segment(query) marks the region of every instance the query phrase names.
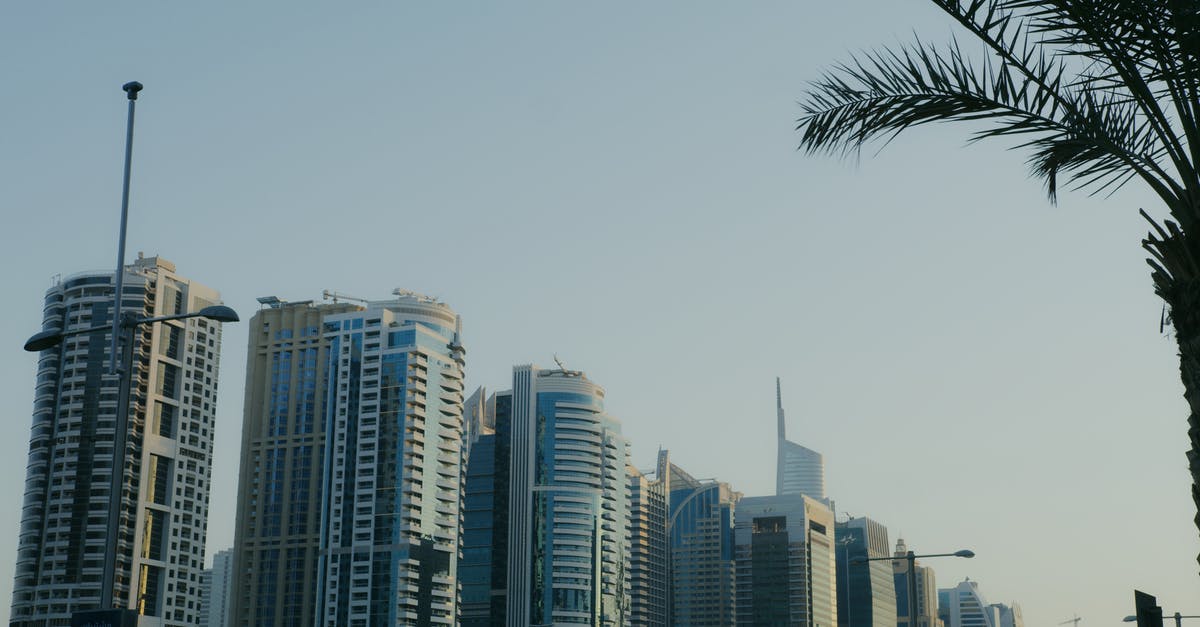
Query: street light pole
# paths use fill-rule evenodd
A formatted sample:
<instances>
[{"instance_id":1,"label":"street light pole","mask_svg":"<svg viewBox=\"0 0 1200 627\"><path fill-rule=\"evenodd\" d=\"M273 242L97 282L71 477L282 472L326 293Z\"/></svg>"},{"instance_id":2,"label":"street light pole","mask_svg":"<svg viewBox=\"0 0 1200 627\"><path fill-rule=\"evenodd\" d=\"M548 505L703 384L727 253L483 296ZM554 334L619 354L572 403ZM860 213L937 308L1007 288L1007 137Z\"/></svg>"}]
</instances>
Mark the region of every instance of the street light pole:
<instances>
[{"instance_id":1,"label":"street light pole","mask_svg":"<svg viewBox=\"0 0 1200 627\"><path fill-rule=\"evenodd\" d=\"M910 550L906 552L907 568L907 584L909 600L909 627L919 627L919 620L917 616L917 608L916 575L915 564L916 558L914 552Z\"/></svg>"},{"instance_id":2,"label":"street light pole","mask_svg":"<svg viewBox=\"0 0 1200 627\"><path fill-rule=\"evenodd\" d=\"M924 554L916 555L913 551L909 550L903 558L896 556L871 558L867 557L855 558L854 563L864 563L872 561L890 561L895 562L903 559L907 561L907 583L909 602L908 615L909 627L917 627L916 606L917 599L915 577L915 562L917 558L950 557L973 558L976 554L968 548L951 553Z\"/></svg>"},{"instance_id":3,"label":"street light pole","mask_svg":"<svg viewBox=\"0 0 1200 627\"><path fill-rule=\"evenodd\" d=\"M114 303L112 313L111 345L109 375L117 373L117 361L118 339L121 321L122 299L127 223L133 134L135 107L138 94L144 87L141 83L134 81L125 84L122 88L127 93L128 103L126 144L125 148L123 184L118 246L118 254L115 275Z\"/></svg>"},{"instance_id":4,"label":"street light pole","mask_svg":"<svg viewBox=\"0 0 1200 627\"><path fill-rule=\"evenodd\" d=\"M843 547L846 562L845 575L845 589L847 613L846 622L848 626L852 627L852 620L850 609L851 604L850 597L849 574L850 567L849 546L854 540L851 536L847 536L837 543Z\"/></svg>"},{"instance_id":5,"label":"street light pole","mask_svg":"<svg viewBox=\"0 0 1200 627\"><path fill-rule=\"evenodd\" d=\"M114 607L113 599L116 573L116 560L120 545L119 524L124 504L124 478L127 441L128 420L133 372L133 347L138 320L134 314L127 312L117 317L119 330L123 331L124 339L121 356L121 369L118 382L118 396L114 423L113 458L110 486L110 504L108 512L106 536L108 543L105 553L104 568L102 575L101 608L106 609ZM115 353L110 362L116 363Z\"/></svg>"}]
</instances>

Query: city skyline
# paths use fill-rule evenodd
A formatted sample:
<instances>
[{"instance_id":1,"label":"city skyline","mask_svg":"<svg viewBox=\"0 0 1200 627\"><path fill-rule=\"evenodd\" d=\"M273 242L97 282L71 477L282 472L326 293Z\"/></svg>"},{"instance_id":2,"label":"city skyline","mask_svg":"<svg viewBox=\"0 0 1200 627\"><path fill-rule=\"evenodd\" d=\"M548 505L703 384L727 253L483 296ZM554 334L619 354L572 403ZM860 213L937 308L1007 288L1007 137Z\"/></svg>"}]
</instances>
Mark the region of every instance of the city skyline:
<instances>
[{"instance_id":1,"label":"city skyline","mask_svg":"<svg viewBox=\"0 0 1200 627\"><path fill-rule=\"evenodd\" d=\"M504 389L510 365L560 358L606 385L606 410L621 418L637 468L650 468L660 445L697 477L716 477L747 494L772 494L774 471L771 378L789 382L789 414L803 422L803 442L826 456L828 489L842 511L876 517L918 550L974 549L978 558L934 563L940 581L984 580L991 598L1020 600L1026 623L1053 624L1077 614L1098 623L1128 615L1135 587L1157 595L1164 608L1186 610L1195 597L1194 536L1182 448L1182 402L1172 340L1158 334L1160 305L1151 294L1137 243L1144 229L1135 209L1152 204L1132 188L1105 199L1066 194L1051 208L1016 156L996 146L963 147L961 130L929 127L855 166L795 154L796 99L823 65L851 51L921 33L941 43L952 28L928 3L872 3L866 6L766 4L753 14L715 3L601 7L360 7L352 12L292 5L288 11L123 5L111 11L74 4L71 20L42 6L9 7L0 29L6 57L27 60L0 70L24 94L0 105L14 126L0 157L7 176L5 208L15 223L0 236L12 320L1 334L2 457L11 461L2 493L20 499L37 361L18 348L41 324L40 300L53 275L111 266L118 207L126 80L143 81L133 167L129 249L168 257L248 319L261 295L318 299L323 288L378 299L399 285L442 296L468 321L468 388ZM208 553L232 546L236 479L247 324L226 326L214 467ZM1138 526L1105 515L1113 494L1138 494L1144 514ZM19 513L0 521L0 561L14 560ZM738 363L722 363L727 340L738 340ZM1087 237L1066 250L1061 233L1081 229ZM1134 533L1146 542L1112 547L1109 538ZM33 235L49 231L63 243L55 248Z\"/></svg>"}]
</instances>

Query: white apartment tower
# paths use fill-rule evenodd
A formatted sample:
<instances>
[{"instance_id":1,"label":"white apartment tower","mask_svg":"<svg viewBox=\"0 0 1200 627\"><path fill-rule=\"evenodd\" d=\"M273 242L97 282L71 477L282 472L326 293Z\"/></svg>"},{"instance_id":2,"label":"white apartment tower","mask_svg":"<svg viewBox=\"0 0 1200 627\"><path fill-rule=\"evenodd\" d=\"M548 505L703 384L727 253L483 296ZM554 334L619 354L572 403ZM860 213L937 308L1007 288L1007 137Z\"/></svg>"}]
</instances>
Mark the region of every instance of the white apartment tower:
<instances>
[{"instance_id":1,"label":"white apartment tower","mask_svg":"<svg viewBox=\"0 0 1200 627\"><path fill-rule=\"evenodd\" d=\"M110 338L107 329L75 336L39 354L30 442L10 620L15 627L66 625L74 611L99 608L106 548L117 550L113 597L120 607L138 609L142 626L191 626L199 622L200 587L210 488L210 472L222 325L199 317L140 326L135 336L133 381L126 453L119 466L125 476L117 538L107 537L119 376L109 374ZM160 257L140 258L126 268L120 309L145 317L192 312L220 302L218 292L176 274L174 265ZM113 272L80 273L55 282L45 296L43 328L66 331L86 329L112 323Z\"/></svg>"},{"instance_id":2,"label":"white apartment tower","mask_svg":"<svg viewBox=\"0 0 1200 627\"><path fill-rule=\"evenodd\" d=\"M459 341L460 319L448 306L432 298L397 290L395 300L368 303L363 310L325 316L322 330L329 343L328 388L317 595L319 612L316 624L331 627L423 625L456 625L459 619L458 582L464 393L464 349Z\"/></svg>"}]
</instances>

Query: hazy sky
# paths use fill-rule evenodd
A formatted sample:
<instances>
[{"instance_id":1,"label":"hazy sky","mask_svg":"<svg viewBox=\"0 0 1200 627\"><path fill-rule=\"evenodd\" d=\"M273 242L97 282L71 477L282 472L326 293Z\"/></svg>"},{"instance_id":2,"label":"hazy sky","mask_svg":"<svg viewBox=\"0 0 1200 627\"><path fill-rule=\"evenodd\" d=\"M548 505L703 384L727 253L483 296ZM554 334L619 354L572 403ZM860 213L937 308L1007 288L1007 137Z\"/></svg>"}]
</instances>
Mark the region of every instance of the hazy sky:
<instances>
[{"instance_id":1,"label":"hazy sky","mask_svg":"<svg viewBox=\"0 0 1200 627\"><path fill-rule=\"evenodd\" d=\"M917 129L855 163L800 154L794 127L806 82L853 51L921 36L943 42L955 31L928 1L413 2L343 3L7 3L0 7L0 204L5 324L0 331L0 496L0 564L11 564L16 547L36 358L19 347L40 325L43 293L54 275L114 266L126 104L121 83L141 80L128 249L170 258L182 274L213 287L248 320L260 295L319 300L322 288L382 300L397 286L440 296L462 315L470 386L508 387L512 364L561 360L607 388L607 409L622 420L638 466L649 467L660 445L694 476L721 478L749 496L771 493L774 479L774 376L782 376L789 437L826 454L828 490L842 512L875 518L920 553L972 548L979 557L933 562L942 588L971 577L991 602L1019 602L1031 627L1083 616L1082 625L1116 625L1131 611L1134 587L1156 594L1167 612L1200 613L1196 534L1186 468L1186 417L1173 339L1159 333L1159 311L1138 244L1145 228L1135 210L1160 211L1154 198L1134 186L1108 199L1067 194L1052 208L1016 153L999 144L965 146L966 128L951 126ZM225 329L208 553L232 546L246 342L245 323ZM12 573L0 573L0 620L7 620Z\"/></svg>"}]
</instances>

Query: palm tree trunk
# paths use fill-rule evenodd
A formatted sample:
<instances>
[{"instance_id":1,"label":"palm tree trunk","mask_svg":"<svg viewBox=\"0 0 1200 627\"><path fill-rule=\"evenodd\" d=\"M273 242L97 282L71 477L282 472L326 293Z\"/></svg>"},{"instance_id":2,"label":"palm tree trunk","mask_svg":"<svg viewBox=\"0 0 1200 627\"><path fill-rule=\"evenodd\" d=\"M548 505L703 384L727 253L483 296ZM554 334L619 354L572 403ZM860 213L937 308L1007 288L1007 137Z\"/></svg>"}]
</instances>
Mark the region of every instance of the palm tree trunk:
<instances>
[{"instance_id":1,"label":"palm tree trunk","mask_svg":"<svg viewBox=\"0 0 1200 627\"><path fill-rule=\"evenodd\" d=\"M1187 453L1188 466L1192 476L1192 497L1196 507L1195 524L1200 532L1200 279L1192 278L1181 279L1175 278L1170 281L1169 289L1163 290L1160 283L1159 295L1165 299L1169 307L1179 349L1181 379L1184 386L1184 396L1189 406L1188 431L1190 447ZM1200 554L1196 558L1200 564Z\"/></svg>"}]
</instances>

